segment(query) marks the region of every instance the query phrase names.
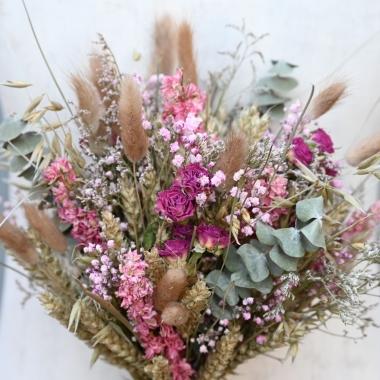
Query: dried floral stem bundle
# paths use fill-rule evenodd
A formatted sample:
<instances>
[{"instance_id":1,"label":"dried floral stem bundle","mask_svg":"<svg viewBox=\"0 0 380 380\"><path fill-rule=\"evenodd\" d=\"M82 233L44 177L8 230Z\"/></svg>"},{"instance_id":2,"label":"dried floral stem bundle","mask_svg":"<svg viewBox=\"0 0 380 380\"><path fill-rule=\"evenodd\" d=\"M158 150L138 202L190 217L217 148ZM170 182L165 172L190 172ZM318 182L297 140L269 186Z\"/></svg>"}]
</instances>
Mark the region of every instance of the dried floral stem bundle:
<instances>
[{"instance_id":1,"label":"dried floral stem bundle","mask_svg":"<svg viewBox=\"0 0 380 380\"><path fill-rule=\"evenodd\" d=\"M277 89L293 89L297 80L286 76L295 66L282 61L274 61L270 75L257 84L259 104L237 105L228 111L223 102L229 86L245 60L258 54L255 45L261 39L241 27L242 43L232 52L223 52L233 60L229 68L211 75L207 94L197 83L193 33L189 23L183 22L177 28L167 15L156 22L152 76L145 81L138 75L121 74L115 58L103 37L99 35L100 53L91 54L88 73L71 75L71 81L78 103L76 115L66 115L60 103L38 96L28 105L22 117L9 117L0 126L0 136L11 170L28 179L35 190L22 201L29 227L26 233L14 224L13 211L0 220L0 240L27 272L32 288L41 288L40 300L49 313L93 349L92 366L100 356L111 364L128 370L133 378L163 380L222 379L246 360L286 346L293 361L303 337L310 332L323 329L328 321L338 315L344 323L354 325L363 332L372 322L366 314L370 308L361 298L380 283L380 243L369 239L380 218L380 201L364 211L358 198L344 189L341 182L342 165L333 158L334 144L328 133L311 122L328 112L346 95L345 81L336 81L321 91L311 102L310 109L303 108L300 101L293 102L285 116ZM373 137L348 153L347 162L359 166L351 172L356 175L372 175L379 179L380 143ZM57 123L41 124L36 135L26 127L37 125L48 112L61 113ZM280 132L273 134L273 120L278 115L282 116ZM29 84L10 80L8 87L23 88ZM181 69L174 71L177 57ZM35 200L25 202L33 194Z\"/></svg>"}]
</instances>

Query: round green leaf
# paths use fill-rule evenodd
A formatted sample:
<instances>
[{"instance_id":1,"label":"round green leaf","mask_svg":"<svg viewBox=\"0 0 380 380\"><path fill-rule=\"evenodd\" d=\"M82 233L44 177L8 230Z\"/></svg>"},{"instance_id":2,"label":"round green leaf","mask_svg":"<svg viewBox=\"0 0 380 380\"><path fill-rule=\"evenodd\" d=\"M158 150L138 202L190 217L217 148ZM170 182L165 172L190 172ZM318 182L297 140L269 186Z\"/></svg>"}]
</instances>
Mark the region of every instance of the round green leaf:
<instances>
[{"instance_id":1,"label":"round green leaf","mask_svg":"<svg viewBox=\"0 0 380 380\"><path fill-rule=\"evenodd\" d=\"M256 248L249 244L244 244L237 249L237 253L241 256L244 263L250 275L251 279L255 282L259 282L263 280L269 276L269 270L265 258L265 254L261 252Z\"/></svg>"},{"instance_id":2,"label":"round green leaf","mask_svg":"<svg viewBox=\"0 0 380 380\"><path fill-rule=\"evenodd\" d=\"M325 249L326 249L324 234L322 226L322 223L320 219L316 219L311 223L306 226L300 231L313 246L318 247Z\"/></svg>"},{"instance_id":3,"label":"round green leaf","mask_svg":"<svg viewBox=\"0 0 380 380\"><path fill-rule=\"evenodd\" d=\"M282 60L277 60L279 61L272 61L273 66L271 68L269 71L278 75L286 75L292 72L295 67L297 67L296 65L290 64Z\"/></svg>"},{"instance_id":4,"label":"round green leaf","mask_svg":"<svg viewBox=\"0 0 380 380\"><path fill-rule=\"evenodd\" d=\"M29 162L24 157L20 156L12 156L9 163L10 164L10 168L9 170L14 173L19 171L25 167Z\"/></svg>"},{"instance_id":5,"label":"round green leaf","mask_svg":"<svg viewBox=\"0 0 380 380\"><path fill-rule=\"evenodd\" d=\"M249 289L236 286L235 287L238 294L241 299L245 299L249 297L251 297L251 291Z\"/></svg>"},{"instance_id":6,"label":"round green leaf","mask_svg":"<svg viewBox=\"0 0 380 380\"><path fill-rule=\"evenodd\" d=\"M255 98L255 102L259 107L262 106L274 105L278 104L282 104L288 100L290 99L286 98L285 98L278 96L271 92L262 92L264 93L259 93Z\"/></svg>"},{"instance_id":7,"label":"round green leaf","mask_svg":"<svg viewBox=\"0 0 380 380\"><path fill-rule=\"evenodd\" d=\"M284 118L285 117L284 104L279 104L275 106L270 108L268 111L269 111L270 118L273 120L280 120Z\"/></svg>"},{"instance_id":8,"label":"round green leaf","mask_svg":"<svg viewBox=\"0 0 380 380\"><path fill-rule=\"evenodd\" d=\"M224 254L225 261L225 265L228 270L232 272L235 272L240 270L245 267L241 257L237 254L237 252L236 248L232 245L230 245L228 249L228 255L226 250Z\"/></svg>"},{"instance_id":9,"label":"round green leaf","mask_svg":"<svg viewBox=\"0 0 380 380\"><path fill-rule=\"evenodd\" d=\"M281 268L287 271L293 271L297 270L298 259L286 255L279 245L275 245L271 250L269 254L269 255L273 262L279 266Z\"/></svg>"},{"instance_id":10,"label":"round green leaf","mask_svg":"<svg viewBox=\"0 0 380 380\"><path fill-rule=\"evenodd\" d=\"M239 302L239 297L234 286L230 287L231 283L232 282L227 274L223 272L221 274L219 270L214 270L208 274L205 280L207 284L211 285L211 287L215 287L215 293L223 299L226 298L226 301L229 305L234 306Z\"/></svg>"},{"instance_id":11,"label":"round green leaf","mask_svg":"<svg viewBox=\"0 0 380 380\"><path fill-rule=\"evenodd\" d=\"M283 250L286 254L292 257L299 258L305 256L305 251L302 245L301 241L301 237L299 231L292 227L290 228L285 228L273 231L273 235L277 238L279 244Z\"/></svg>"},{"instance_id":12,"label":"round green leaf","mask_svg":"<svg viewBox=\"0 0 380 380\"><path fill-rule=\"evenodd\" d=\"M266 258L268 266L272 275L276 277L280 276L283 272L284 270L275 263L273 261L270 257L270 255L267 255Z\"/></svg>"},{"instance_id":13,"label":"round green leaf","mask_svg":"<svg viewBox=\"0 0 380 380\"><path fill-rule=\"evenodd\" d=\"M30 166L19 174L18 177L22 177L29 181L33 182L33 181L35 174L35 168L31 166Z\"/></svg>"},{"instance_id":14,"label":"round green leaf","mask_svg":"<svg viewBox=\"0 0 380 380\"><path fill-rule=\"evenodd\" d=\"M26 155L30 153L34 150L37 145L42 139L41 135L36 134L32 132L28 132L21 135L11 141L4 144L4 148L10 152L15 155Z\"/></svg>"},{"instance_id":15,"label":"round green leaf","mask_svg":"<svg viewBox=\"0 0 380 380\"><path fill-rule=\"evenodd\" d=\"M297 202L296 207L296 215L301 221L306 222L310 220L315 218L322 219L323 215L323 199L321 195L320 197L308 199Z\"/></svg>"},{"instance_id":16,"label":"round green leaf","mask_svg":"<svg viewBox=\"0 0 380 380\"><path fill-rule=\"evenodd\" d=\"M252 281L251 277L246 269L243 269L242 271L236 272L231 275L231 280L235 281L235 285L238 287L251 289L255 289L265 294L269 293L272 290L273 286L273 281L271 277L272 276L269 276L265 279L263 281L257 282Z\"/></svg>"},{"instance_id":17,"label":"round green leaf","mask_svg":"<svg viewBox=\"0 0 380 380\"><path fill-rule=\"evenodd\" d=\"M27 124L26 122L21 120L17 117L9 117L5 119L4 119L2 123L0 125L0 140L3 141L8 141L13 139L19 136L20 135Z\"/></svg>"},{"instance_id":18,"label":"round green leaf","mask_svg":"<svg viewBox=\"0 0 380 380\"><path fill-rule=\"evenodd\" d=\"M290 91L295 88L298 84L297 80L293 78L290 77L286 77L275 76L268 78L266 82L268 87L274 91L282 92L286 92Z\"/></svg>"},{"instance_id":19,"label":"round green leaf","mask_svg":"<svg viewBox=\"0 0 380 380\"><path fill-rule=\"evenodd\" d=\"M273 235L274 230L275 229L270 226L261 222L262 221L257 221L256 228L256 235L259 241L264 244L267 245L274 245L277 243L276 239Z\"/></svg>"},{"instance_id":20,"label":"round green leaf","mask_svg":"<svg viewBox=\"0 0 380 380\"><path fill-rule=\"evenodd\" d=\"M221 300L220 298L214 295L214 296L211 301L210 306L211 311L213 316L219 319L226 319L230 320L233 319L233 309L227 305L224 308L221 306L219 304Z\"/></svg>"}]
</instances>

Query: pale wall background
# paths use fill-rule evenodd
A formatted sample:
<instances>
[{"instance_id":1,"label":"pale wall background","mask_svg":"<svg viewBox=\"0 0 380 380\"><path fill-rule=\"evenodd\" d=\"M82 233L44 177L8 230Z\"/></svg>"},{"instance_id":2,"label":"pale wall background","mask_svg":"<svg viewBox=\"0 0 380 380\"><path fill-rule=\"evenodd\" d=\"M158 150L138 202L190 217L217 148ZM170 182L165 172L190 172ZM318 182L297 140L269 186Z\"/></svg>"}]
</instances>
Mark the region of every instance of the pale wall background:
<instances>
[{"instance_id":1,"label":"pale wall background","mask_svg":"<svg viewBox=\"0 0 380 380\"><path fill-rule=\"evenodd\" d=\"M317 84L334 73L351 78L351 94L338 109L322 118L321 123L333 136L336 146L347 147L356 140L378 129L380 118L380 107L376 108L364 126L364 121L380 94L380 2L376 0L313 0L236 0L232 1L204 0L181 1L159 0L26 0L39 40L52 67L66 93L70 94L64 79L67 71L82 66L98 31L103 34L112 48L123 71L146 73L151 43L152 25L156 16L169 11L176 19L188 18L194 26L200 79L207 80L207 71L222 68L226 61L217 55L216 50L233 49L237 41L235 32L224 27L230 23L238 24L245 18L247 27L257 34L270 33L257 47L265 56L266 64L257 63L258 75L265 73L271 59L285 59L300 66L293 74L301 84L291 95L306 100L311 83ZM20 304L23 297L15 284L16 278L26 285L15 273L6 270L0 320L0 378L6 380L114 380L129 378L126 374L99 361L90 372L89 367L91 351L55 321L47 316L36 300L30 300L23 309ZM307 380L333 379L338 380L380 379L380 330L372 329L364 341L343 340L319 333L306 337L294 365L287 361L284 365L265 357L254 360L238 369L239 379L272 380L278 379ZM40 86L43 90L31 87L30 91L0 88L0 103L4 115L24 110L28 102L28 94L33 97L45 91L54 99L61 101L37 49L20 0L0 0L0 81L19 79ZM248 81L249 69L247 65L239 74L231 91L232 95ZM132 58L134 49L142 54L142 59L137 64ZM368 185L367 193L376 194L375 185ZM380 308L373 315L380 324ZM344 148L337 152L337 158L344 157Z\"/></svg>"}]
</instances>

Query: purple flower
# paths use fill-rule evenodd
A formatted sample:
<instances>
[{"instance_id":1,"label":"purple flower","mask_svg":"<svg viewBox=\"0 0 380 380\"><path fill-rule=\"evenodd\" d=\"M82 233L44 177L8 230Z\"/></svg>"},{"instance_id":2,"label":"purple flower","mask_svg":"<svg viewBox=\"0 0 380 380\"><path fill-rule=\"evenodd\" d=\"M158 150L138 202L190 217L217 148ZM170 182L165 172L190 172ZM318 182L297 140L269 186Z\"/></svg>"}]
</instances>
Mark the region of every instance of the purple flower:
<instances>
[{"instance_id":1,"label":"purple flower","mask_svg":"<svg viewBox=\"0 0 380 380\"><path fill-rule=\"evenodd\" d=\"M210 180L211 177L208 171L202 167L197 163L193 163L195 164L190 164L178 170L176 175L175 184L181 186L184 190L191 201L196 198L196 196L206 189L210 188L209 183L204 185L202 180L199 180L204 176Z\"/></svg>"},{"instance_id":2,"label":"purple flower","mask_svg":"<svg viewBox=\"0 0 380 380\"><path fill-rule=\"evenodd\" d=\"M164 248L158 250L160 255L163 256L168 256L174 258L182 258L187 255L190 245L190 241L188 240L167 240L164 244Z\"/></svg>"},{"instance_id":3,"label":"purple flower","mask_svg":"<svg viewBox=\"0 0 380 380\"><path fill-rule=\"evenodd\" d=\"M301 137L297 137L292 140L292 143L294 146L288 153L289 160L293 163L297 163L298 161L307 166L310 164L313 158L313 154L309 147L308 146Z\"/></svg>"},{"instance_id":4,"label":"purple flower","mask_svg":"<svg viewBox=\"0 0 380 380\"><path fill-rule=\"evenodd\" d=\"M174 222L186 220L194 215L194 206L190 199L183 193L178 185L173 185L170 189L160 192L157 197L157 204L156 211L161 213L167 218Z\"/></svg>"},{"instance_id":5,"label":"purple flower","mask_svg":"<svg viewBox=\"0 0 380 380\"><path fill-rule=\"evenodd\" d=\"M334 153L333 143L330 137L324 130L319 128L312 134L311 139L313 141L317 143L318 145L318 149L320 152L333 153Z\"/></svg>"},{"instance_id":6,"label":"purple flower","mask_svg":"<svg viewBox=\"0 0 380 380\"><path fill-rule=\"evenodd\" d=\"M199 241L202 247L206 248L207 250L211 251L217 248L219 249L227 247L229 244L229 236L227 232L223 230L218 227L211 225L206 225L203 221L197 228L196 232Z\"/></svg>"},{"instance_id":7,"label":"purple flower","mask_svg":"<svg viewBox=\"0 0 380 380\"><path fill-rule=\"evenodd\" d=\"M193 232L194 226L191 224L184 225L180 224L176 224L174 230L173 237L177 239L186 240L191 240Z\"/></svg>"}]
</instances>

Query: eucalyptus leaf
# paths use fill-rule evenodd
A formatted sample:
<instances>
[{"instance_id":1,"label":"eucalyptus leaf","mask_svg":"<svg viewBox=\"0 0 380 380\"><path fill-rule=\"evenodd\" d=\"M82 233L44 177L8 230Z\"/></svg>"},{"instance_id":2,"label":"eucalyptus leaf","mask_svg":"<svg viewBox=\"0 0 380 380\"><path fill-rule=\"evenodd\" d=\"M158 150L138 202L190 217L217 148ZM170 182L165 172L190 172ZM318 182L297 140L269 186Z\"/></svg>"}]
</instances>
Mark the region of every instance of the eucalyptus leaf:
<instances>
[{"instance_id":1,"label":"eucalyptus leaf","mask_svg":"<svg viewBox=\"0 0 380 380\"><path fill-rule=\"evenodd\" d=\"M265 258L265 254L261 252L255 247L249 244L244 244L237 249L237 253L241 256L246 267L250 275L251 279L255 282L259 282L265 279L269 274L269 270Z\"/></svg>"},{"instance_id":2,"label":"eucalyptus leaf","mask_svg":"<svg viewBox=\"0 0 380 380\"><path fill-rule=\"evenodd\" d=\"M4 144L4 148L14 155L26 155L32 152L40 141L42 141L42 136L31 132L27 132L27 133L20 135L11 141Z\"/></svg>"},{"instance_id":3,"label":"eucalyptus leaf","mask_svg":"<svg viewBox=\"0 0 380 380\"><path fill-rule=\"evenodd\" d=\"M275 76L268 78L266 82L268 87L274 91L281 92L286 92L290 91L295 88L298 84L297 80L293 78L289 77L286 77Z\"/></svg>"},{"instance_id":4,"label":"eucalyptus leaf","mask_svg":"<svg viewBox=\"0 0 380 380\"><path fill-rule=\"evenodd\" d=\"M323 229L321 220L317 219L300 230L300 231L312 245L325 249L327 249L326 248Z\"/></svg>"},{"instance_id":5,"label":"eucalyptus leaf","mask_svg":"<svg viewBox=\"0 0 380 380\"><path fill-rule=\"evenodd\" d=\"M13 139L19 136L20 135L27 124L26 122L21 120L20 118L11 116L3 120L3 121L0 125L0 141L8 141Z\"/></svg>"},{"instance_id":6,"label":"eucalyptus leaf","mask_svg":"<svg viewBox=\"0 0 380 380\"><path fill-rule=\"evenodd\" d=\"M281 268L287 271L296 271L297 269L298 259L289 256L283 251L279 245L275 245L271 250L269 254L269 255L273 262L279 266Z\"/></svg>"},{"instance_id":7,"label":"eucalyptus leaf","mask_svg":"<svg viewBox=\"0 0 380 380\"><path fill-rule=\"evenodd\" d=\"M301 241L303 248L304 246L305 251L310 252L316 252L319 248L319 247L312 244L301 231Z\"/></svg>"},{"instance_id":8,"label":"eucalyptus leaf","mask_svg":"<svg viewBox=\"0 0 380 380\"><path fill-rule=\"evenodd\" d=\"M226 319L230 320L233 319L233 312L232 308L227 305L225 305L224 309L223 307L219 305L221 299L215 296L211 299L210 307L212 314L215 318L222 319Z\"/></svg>"},{"instance_id":9,"label":"eucalyptus leaf","mask_svg":"<svg viewBox=\"0 0 380 380\"><path fill-rule=\"evenodd\" d=\"M278 240L279 244L286 254L292 257L299 258L305 256L305 251L302 245L299 231L292 227L290 228L285 228L276 230L272 233Z\"/></svg>"},{"instance_id":10,"label":"eucalyptus leaf","mask_svg":"<svg viewBox=\"0 0 380 380\"><path fill-rule=\"evenodd\" d=\"M320 197L308 199L297 202L296 207L296 214L299 219L304 222L317 218L322 219L323 215L323 197Z\"/></svg>"},{"instance_id":11,"label":"eucalyptus leaf","mask_svg":"<svg viewBox=\"0 0 380 380\"><path fill-rule=\"evenodd\" d=\"M24 157L20 156L12 156L9 162L10 166L9 165L9 170L14 173L19 171L25 167L29 162Z\"/></svg>"},{"instance_id":12,"label":"eucalyptus leaf","mask_svg":"<svg viewBox=\"0 0 380 380\"><path fill-rule=\"evenodd\" d=\"M31 166L21 172L18 176L18 177L22 177L29 181L33 182L33 179L35 175L35 172L34 167Z\"/></svg>"},{"instance_id":13,"label":"eucalyptus leaf","mask_svg":"<svg viewBox=\"0 0 380 380\"><path fill-rule=\"evenodd\" d=\"M255 97L255 101L258 106L267 106L279 104L282 104L290 99L284 98L276 95L271 92L262 92L264 93L260 93Z\"/></svg>"},{"instance_id":14,"label":"eucalyptus leaf","mask_svg":"<svg viewBox=\"0 0 380 380\"><path fill-rule=\"evenodd\" d=\"M270 257L270 255L267 255L266 258L269 269L273 276L277 277L281 275L283 275L282 274L284 270L273 261Z\"/></svg>"},{"instance_id":15,"label":"eucalyptus leaf","mask_svg":"<svg viewBox=\"0 0 380 380\"><path fill-rule=\"evenodd\" d=\"M265 294L269 293L272 290L273 286L273 281L271 277L272 276L269 276L265 279L259 282L253 282L247 270L245 269L244 269L240 271L233 273L231 277L231 280L235 281L235 285L238 287L251 289L255 289Z\"/></svg>"},{"instance_id":16,"label":"eucalyptus leaf","mask_svg":"<svg viewBox=\"0 0 380 380\"><path fill-rule=\"evenodd\" d=\"M244 288L236 286L235 287L238 294L241 299L245 299L251 297L251 292L248 288Z\"/></svg>"},{"instance_id":17,"label":"eucalyptus leaf","mask_svg":"<svg viewBox=\"0 0 380 380\"><path fill-rule=\"evenodd\" d=\"M272 65L271 69L268 71L279 75L286 75L291 73L295 67L298 67L296 65L288 63L282 60L278 60L276 61L272 61L273 67Z\"/></svg>"},{"instance_id":18,"label":"eucalyptus leaf","mask_svg":"<svg viewBox=\"0 0 380 380\"><path fill-rule=\"evenodd\" d=\"M276 239L273 235L274 230L275 229L270 226L261 222L262 221L257 221L256 226L256 235L258 239L262 244L269 245L274 245L277 243Z\"/></svg>"},{"instance_id":19,"label":"eucalyptus leaf","mask_svg":"<svg viewBox=\"0 0 380 380\"><path fill-rule=\"evenodd\" d=\"M213 270L215 271L210 272L205 279L205 282L213 287L215 286L215 293L223 299L226 298L226 301L229 305L234 306L239 302L239 297L234 286L230 287L232 282L227 274L218 270Z\"/></svg>"},{"instance_id":20,"label":"eucalyptus leaf","mask_svg":"<svg viewBox=\"0 0 380 380\"><path fill-rule=\"evenodd\" d=\"M269 88L268 84L268 80L270 80L271 79L273 75L271 76L269 76L261 77L258 81L256 85L256 86L260 88L260 87L263 88Z\"/></svg>"},{"instance_id":21,"label":"eucalyptus leaf","mask_svg":"<svg viewBox=\"0 0 380 380\"><path fill-rule=\"evenodd\" d=\"M278 104L268 110L269 112L270 118L273 120L280 120L284 118L285 114L284 108L284 104Z\"/></svg>"},{"instance_id":22,"label":"eucalyptus leaf","mask_svg":"<svg viewBox=\"0 0 380 380\"><path fill-rule=\"evenodd\" d=\"M232 245L230 245L228 249L228 255L227 253L227 249L224 254L225 261L225 265L228 270L232 272L235 272L240 270L245 267L241 257L237 254L237 249Z\"/></svg>"}]
</instances>

